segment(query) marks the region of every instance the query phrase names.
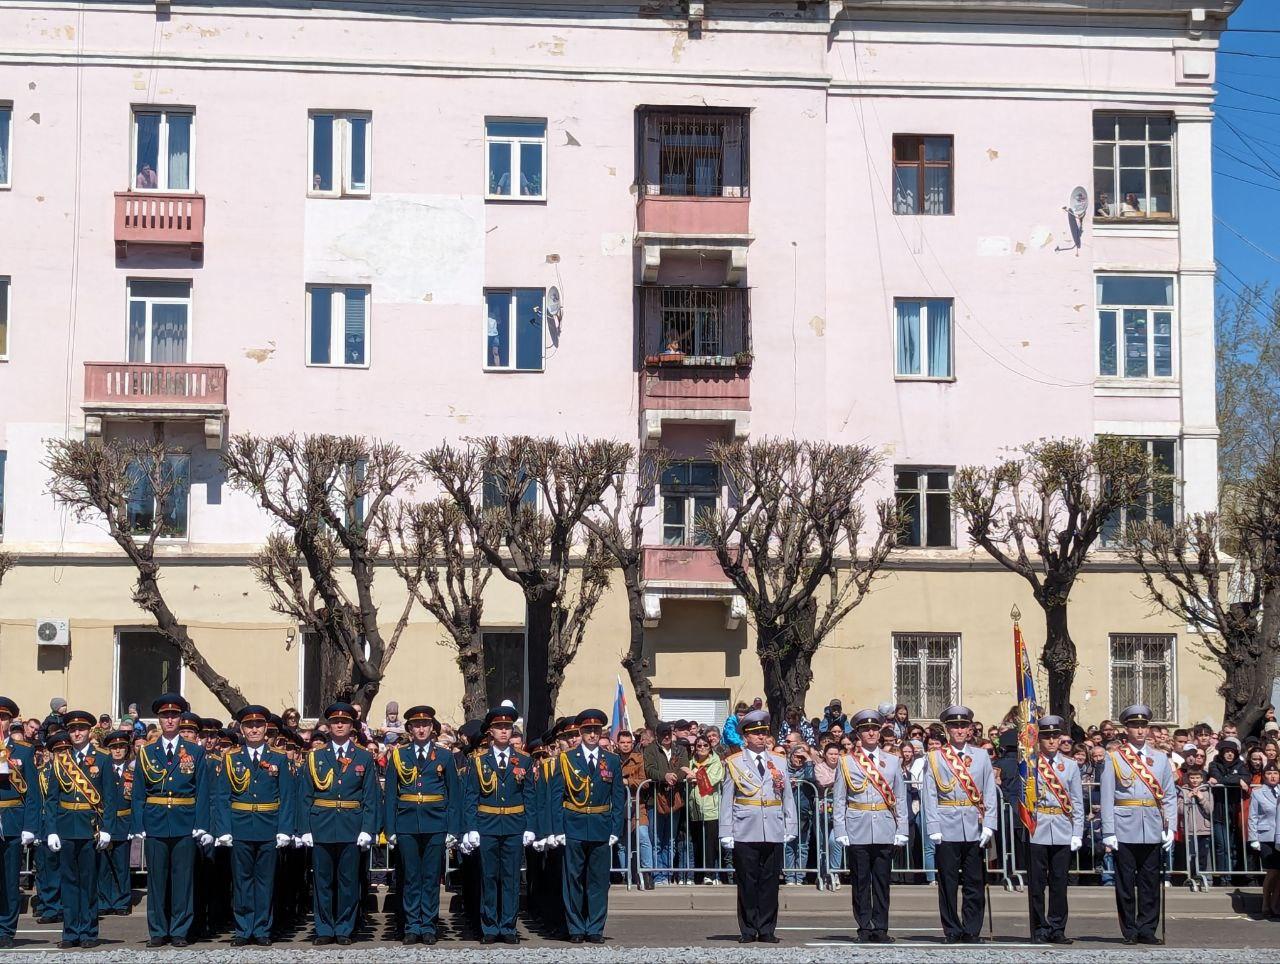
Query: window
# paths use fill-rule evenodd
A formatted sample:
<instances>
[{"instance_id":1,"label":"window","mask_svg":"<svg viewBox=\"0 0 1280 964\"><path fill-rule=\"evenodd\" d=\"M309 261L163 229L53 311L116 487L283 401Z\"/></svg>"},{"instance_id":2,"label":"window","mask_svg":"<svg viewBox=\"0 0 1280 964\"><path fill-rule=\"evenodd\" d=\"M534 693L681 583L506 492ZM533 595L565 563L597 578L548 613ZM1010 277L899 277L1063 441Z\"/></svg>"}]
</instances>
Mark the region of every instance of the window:
<instances>
[{"instance_id":1,"label":"window","mask_svg":"<svg viewBox=\"0 0 1280 964\"><path fill-rule=\"evenodd\" d=\"M1097 279L1097 294L1099 333L1099 376L1128 378L1171 377L1174 372L1173 348L1174 284L1172 277L1149 277L1126 275L1100 275Z\"/></svg>"},{"instance_id":2,"label":"window","mask_svg":"<svg viewBox=\"0 0 1280 964\"><path fill-rule=\"evenodd\" d=\"M542 120L509 120L487 119L486 126L487 197L493 199L513 199L536 200L545 199L546 148L546 122Z\"/></svg>"},{"instance_id":3,"label":"window","mask_svg":"<svg viewBox=\"0 0 1280 964\"><path fill-rule=\"evenodd\" d=\"M894 679L894 701L907 704L912 720L938 719L943 709L959 702L959 666L960 634L894 633L893 640Z\"/></svg>"},{"instance_id":4,"label":"window","mask_svg":"<svg viewBox=\"0 0 1280 964\"><path fill-rule=\"evenodd\" d=\"M153 486L151 466L136 462L129 467L130 487L127 504L127 523L132 534L145 538L158 526L161 538L186 538L188 531L188 495L190 487L190 456L185 454L171 454L166 456L161 475L162 486L166 491L158 494Z\"/></svg>"},{"instance_id":5,"label":"window","mask_svg":"<svg viewBox=\"0 0 1280 964\"><path fill-rule=\"evenodd\" d=\"M189 334L191 307L191 283L187 281L131 280L128 284L128 297L129 307L127 359L130 363L181 364L189 361Z\"/></svg>"},{"instance_id":6,"label":"window","mask_svg":"<svg viewBox=\"0 0 1280 964\"><path fill-rule=\"evenodd\" d=\"M368 365L368 338L369 334L368 311L370 289L362 287L308 286L307 364L313 366L348 367L363 367Z\"/></svg>"},{"instance_id":7,"label":"window","mask_svg":"<svg viewBox=\"0 0 1280 964\"><path fill-rule=\"evenodd\" d=\"M714 462L702 461L673 463L664 470L661 482L664 545L706 545L708 540L697 528L698 520L707 513L713 513L717 510L720 491L718 468Z\"/></svg>"},{"instance_id":8,"label":"window","mask_svg":"<svg viewBox=\"0 0 1280 964\"><path fill-rule=\"evenodd\" d=\"M323 679L325 668L339 679L348 678L350 660L345 652L335 647L326 648L320 635L312 630L302 630L301 635L300 673L299 682L300 690L298 704L302 719L321 719L325 708ZM369 643L361 637L365 659L369 657Z\"/></svg>"},{"instance_id":9,"label":"window","mask_svg":"<svg viewBox=\"0 0 1280 964\"><path fill-rule=\"evenodd\" d=\"M1151 707L1154 721L1173 721L1176 717L1173 708L1173 667L1176 636L1157 634L1110 634L1111 683L1111 717L1116 719L1123 708L1136 703L1144 703Z\"/></svg>"},{"instance_id":10,"label":"window","mask_svg":"<svg viewBox=\"0 0 1280 964\"><path fill-rule=\"evenodd\" d=\"M645 356L662 355L681 355L691 360L726 359L742 359L749 351L749 289L736 287L697 287L644 285L638 288L644 329Z\"/></svg>"},{"instance_id":11,"label":"window","mask_svg":"<svg viewBox=\"0 0 1280 964\"><path fill-rule=\"evenodd\" d=\"M4 531L4 515L5 505L4 501L5 489L5 472L7 457L7 452L0 449L0 539L3 539Z\"/></svg>"},{"instance_id":12,"label":"window","mask_svg":"<svg viewBox=\"0 0 1280 964\"><path fill-rule=\"evenodd\" d=\"M907 214L948 215L952 213L953 177L953 138L948 136L893 135L894 185L894 214Z\"/></svg>"},{"instance_id":13,"label":"window","mask_svg":"<svg viewBox=\"0 0 1280 964\"><path fill-rule=\"evenodd\" d=\"M731 712L730 693L727 689L685 689L664 687L660 689L659 708L663 720L685 719L703 725L714 725L719 727Z\"/></svg>"},{"instance_id":14,"label":"window","mask_svg":"<svg viewBox=\"0 0 1280 964\"><path fill-rule=\"evenodd\" d=\"M1170 219L1174 216L1173 199L1173 118L1169 115L1150 115L1098 113L1094 115L1094 171L1095 217L1102 219L1138 219L1149 220Z\"/></svg>"},{"instance_id":15,"label":"window","mask_svg":"<svg viewBox=\"0 0 1280 964\"><path fill-rule=\"evenodd\" d=\"M641 111L641 132L640 183L645 194L693 197L748 197L746 134L748 115L745 111L676 111L649 109Z\"/></svg>"},{"instance_id":16,"label":"window","mask_svg":"<svg viewBox=\"0 0 1280 964\"><path fill-rule=\"evenodd\" d=\"M1152 484L1151 491L1142 504L1126 506L1105 521L1101 534L1103 545L1115 545L1120 542L1128 526L1132 523L1150 520L1173 526L1177 516L1178 488L1178 442L1175 438L1160 439L1132 439L1132 444L1143 447L1152 464Z\"/></svg>"},{"instance_id":17,"label":"window","mask_svg":"<svg viewBox=\"0 0 1280 964\"><path fill-rule=\"evenodd\" d=\"M367 113L311 112L310 120L311 164L309 194L325 196L367 196L370 192L369 184L371 161L371 116Z\"/></svg>"},{"instance_id":18,"label":"window","mask_svg":"<svg viewBox=\"0 0 1280 964\"><path fill-rule=\"evenodd\" d=\"M543 324L544 289L486 290L486 324L484 368L498 370L541 371L543 366L544 331Z\"/></svg>"},{"instance_id":19,"label":"window","mask_svg":"<svg viewBox=\"0 0 1280 964\"><path fill-rule=\"evenodd\" d=\"M132 142L133 164L133 188L137 190L180 191L193 191L193 174L192 145L194 114L190 109L149 109L135 108L133 112L133 133Z\"/></svg>"},{"instance_id":20,"label":"window","mask_svg":"<svg viewBox=\"0 0 1280 964\"><path fill-rule=\"evenodd\" d=\"M482 631L482 642L487 673L486 680L486 694L489 706L498 706L504 700L509 700L517 706L527 706L524 696L525 660L525 632L522 628L512 630Z\"/></svg>"},{"instance_id":21,"label":"window","mask_svg":"<svg viewBox=\"0 0 1280 964\"><path fill-rule=\"evenodd\" d=\"M125 715L130 704L136 704L141 713L149 713L153 702L164 693L182 693L183 677L181 659L177 647L157 631L141 629L133 630L117 629L116 634L116 717Z\"/></svg>"},{"instance_id":22,"label":"window","mask_svg":"<svg viewBox=\"0 0 1280 964\"><path fill-rule=\"evenodd\" d=\"M7 360L9 356L9 299L11 280L8 276L0 276L0 360Z\"/></svg>"},{"instance_id":23,"label":"window","mask_svg":"<svg viewBox=\"0 0 1280 964\"><path fill-rule=\"evenodd\" d=\"M483 476L482 499L482 505L483 509L506 508L506 488L493 473L486 471ZM524 486L520 501L522 505L536 510L538 505L538 482L534 479L529 479ZM525 475L522 470L521 476Z\"/></svg>"},{"instance_id":24,"label":"window","mask_svg":"<svg viewBox=\"0 0 1280 964\"><path fill-rule=\"evenodd\" d=\"M12 126L12 104L0 104L0 188L6 188L11 186L11 156L12 142L11 138Z\"/></svg>"},{"instance_id":25,"label":"window","mask_svg":"<svg viewBox=\"0 0 1280 964\"><path fill-rule=\"evenodd\" d=\"M906 545L914 547L950 547L954 546L951 504L951 491L952 473L950 469L930 469L911 467L898 467L895 472L895 491L898 510L903 522L901 538Z\"/></svg>"},{"instance_id":26,"label":"window","mask_svg":"<svg viewBox=\"0 0 1280 964\"><path fill-rule=\"evenodd\" d=\"M900 378L947 379L953 378L953 304L951 299L912 300L895 299L896 375Z\"/></svg>"}]
</instances>

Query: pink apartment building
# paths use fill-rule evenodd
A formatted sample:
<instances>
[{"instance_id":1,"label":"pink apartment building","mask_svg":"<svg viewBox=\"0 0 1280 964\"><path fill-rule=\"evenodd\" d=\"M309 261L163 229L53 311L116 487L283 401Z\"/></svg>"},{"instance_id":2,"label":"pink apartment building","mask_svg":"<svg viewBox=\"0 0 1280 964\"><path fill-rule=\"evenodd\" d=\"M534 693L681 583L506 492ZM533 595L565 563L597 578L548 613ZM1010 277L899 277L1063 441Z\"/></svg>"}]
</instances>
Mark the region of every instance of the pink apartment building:
<instances>
[{"instance_id":1,"label":"pink apartment building","mask_svg":"<svg viewBox=\"0 0 1280 964\"><path fill-rule=\"evenodd\" d=\"M114 712L164 686L181 686L205 713L217 707L129 600L132 571L101 530L65 518L45 493L44 440L159 427L191 484L164 553L174 606L206 649L256 699L314 713L314 654L254 582L246 563L269 528L264 514L225 484L218 453L232 432L322 431L383 436L418 451L446 438L509 433L587 434L665 446L684 458L657 495L646 567L649 647L663 715L706 719L761 688L752 626L689 523L698 509L725 496L704 449L712 438L790 435L875 444L886 458L878 495L894 492L915 515L911 545L817 661L811 714L834 694L859 704L902 699L922 718L957 699L996 719L1010 703L1009 605L1037 611L1023 585L970 548L949 501L953 471L1043 436L1118 434L1145 440L1174 483L1145 510L1165 518L1216 506L1211 140L1215 47L1237 0L910 0L531 3L344 0L323 4L146 0L90 4L45 1L0 9L0 485L4 546L21 557L0 591L0 678L33 706L52 694ZM1073 596L1072 631L1082 652L1076 703L1094 721L1138 697L1182 723L1215 716L1221 706L1188 628L1150 611L1131 572L1107 550ZM431 617L417 611L382 695L456 711L462 686ZM570 707L610 700L628 623L624 598L607 594L563 692ZM497 578L488 605L494 697L526 698L521 599ZM1067 213L1077 186L1088 192L1080 221Z\"/></svg>"}]
</instances>

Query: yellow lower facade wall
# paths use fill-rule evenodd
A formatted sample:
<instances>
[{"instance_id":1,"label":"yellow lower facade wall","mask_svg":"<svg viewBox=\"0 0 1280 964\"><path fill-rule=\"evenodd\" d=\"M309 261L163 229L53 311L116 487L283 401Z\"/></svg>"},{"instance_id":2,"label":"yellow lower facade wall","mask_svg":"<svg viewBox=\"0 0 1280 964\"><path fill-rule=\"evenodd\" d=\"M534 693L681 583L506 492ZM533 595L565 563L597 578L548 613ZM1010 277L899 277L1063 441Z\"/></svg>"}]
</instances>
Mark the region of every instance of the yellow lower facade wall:
<instances>
[{"instance_id":1,"label":"yellow lower facade wall","mask_svg":"<svg viewBox=\"0 0 1280 964\"><path fill-rule=\"evenodd\" d=\"M999 570L958 568L896 569L875 583L872 593L837 629L816 658L806 712L817 716L830 698L840 696L847 711L893 699L892 638L894 632L957 632L961 637L959 696L985 723L997 722L1013 702L1014 677L1009 610L1016 602L1034 662L1044 638L1043 616L1022 580ZM25 715L44 715L51 697L62 696L75 708L114 712L117 629L147 627L150 619L131 603L132 569L113 560L76 561L73 557L57 567L44 561L15 568L0 587L0 691L18 701ZM163 584L169 603L215 669L239 684L249 699L277 709L300 704L301 637L288 619L271 611L266 596L244 564L186 562L164 568ZM1069 623L1080 654L1074 699L1082 722L1096 722L1111 714L1109 639L1110 633L1170 633L1178 636L1173 670L1179 724L1221 720L1217 667L1206 660L1198 637L1144 600L1138 575L1120 570L1086 573L1073 592ZM761 671L754 652L755 629L746 618L732 631L725 627L726 606L720 602L665 599L660 623L645 635L653 682L660 696L663 688L725 691L730 701L762 694ZM415 606L371 715L379 722L384 701L432 704L445 719L461 723L461 680L441 626L421 608ZM630 635L620 578L598 608L578 657L568 672L558 711L564 715L590 705L610 709L618 675L622 676L634 724L641 718L620 662ZM523 625L523 604L517 589L495 573L486 596L486 628L517 629ZM402 585L390 568L378 573L380 618L388 634L406 603ZM72 643L67 650L37 645L34 626L43 618L69 619ZM196 712L225 718L225 711L188 669L183 687ZM1047 699L1045 674L1037 665L1037 684Z\"/></svg>"}]
</instances>

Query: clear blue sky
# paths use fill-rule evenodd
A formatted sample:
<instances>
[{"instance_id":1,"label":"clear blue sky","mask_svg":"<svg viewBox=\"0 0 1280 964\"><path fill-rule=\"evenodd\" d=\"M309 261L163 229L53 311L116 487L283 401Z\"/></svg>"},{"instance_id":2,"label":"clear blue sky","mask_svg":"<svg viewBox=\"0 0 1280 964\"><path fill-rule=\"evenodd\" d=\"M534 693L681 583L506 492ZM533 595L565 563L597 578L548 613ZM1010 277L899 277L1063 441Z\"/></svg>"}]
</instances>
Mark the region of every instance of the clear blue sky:
<instances>
[{"instance_id":1,"label":"clear blue sky","mask_svg":"<svg viewBox=\"0 0 1280 964\"><path fill-rule=\"evenodd\" d=\"M1229 28L1223 35L1217 65L1218 98L1215 106L1214 137L1214 191L1216 216L1249 240L1243 240L1220 222L1215 227L1215 251L1219 263L1218 280L1219 292L1226 294L1241 287L1241 279L1250 284L1280 285L1280 4L1272 0L1246 0L1229 21Z\"/></svg>"}]
</instances>

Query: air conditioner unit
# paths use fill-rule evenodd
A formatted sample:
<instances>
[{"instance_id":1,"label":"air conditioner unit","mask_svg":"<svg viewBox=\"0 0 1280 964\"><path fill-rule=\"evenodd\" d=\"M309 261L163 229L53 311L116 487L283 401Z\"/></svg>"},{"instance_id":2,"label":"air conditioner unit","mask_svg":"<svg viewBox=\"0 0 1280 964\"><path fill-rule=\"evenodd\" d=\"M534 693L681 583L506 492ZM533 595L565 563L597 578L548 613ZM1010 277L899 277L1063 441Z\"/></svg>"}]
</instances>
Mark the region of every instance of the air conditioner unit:
<instances>
[{"instance_id":1,"label":"air conditioner unit","mask_svg":"<svg viewBox=\"0 0 1280 964\"><path fill-rule=\"evenodd\" d=\"M65 647L70 645L69 625L67 619L47 618L37 619L36 626L37 643L40 645Z\"/></svg>"}]
</instances>

